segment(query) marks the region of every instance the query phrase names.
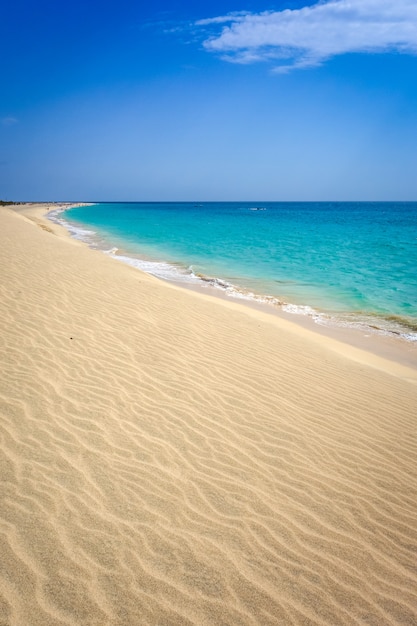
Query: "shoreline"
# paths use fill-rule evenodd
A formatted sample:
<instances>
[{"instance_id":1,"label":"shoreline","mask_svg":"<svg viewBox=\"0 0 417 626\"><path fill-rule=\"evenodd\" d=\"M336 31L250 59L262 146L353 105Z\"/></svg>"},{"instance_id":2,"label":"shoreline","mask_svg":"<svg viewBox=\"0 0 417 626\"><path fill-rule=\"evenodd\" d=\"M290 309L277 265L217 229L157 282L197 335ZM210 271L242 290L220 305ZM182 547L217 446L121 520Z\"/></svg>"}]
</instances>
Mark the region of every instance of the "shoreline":
<instances>
[{"instance_id":1,"label":"shoreline","mask_svg":"<svg viewBox=\"0 0 417 626\"><path fill-rule=\"evenodd\" d=\"M264 312L274 317L285 320L320 336L334 340L347 345L349 349L354 348L368 352L374 356L383 358L411 368L417 369L417 342L409 341L393 332L389 334L370 328L356 328L352 326L344 326L336 323L326 314L317 312L317 320L315 315L305 315L294 312L288 312L284 309L266 301L236 297L209 284L209 280L202 280L200 285L197 281L191 283L172 280L159 276L155 276L159 280L170 283L178 287L194 292L208 295L221 300L232 301L247 307ZM38 215L48 222L63 227L68 235L73 238L73 234L57 221L48 218L48 211L40 209ZM91 203L79 203L61 207L52 208L51 212L60 208L62 212L74 206L87 206ZM118 250L110 255L116 258L120 256L136 260L127 253ZM81 244L91 247L90 243L80 238L76 238ZM94 248L104 253L109 251L99 248ZM132 264L138 271L143 272L144 270ZM121 258L119 262L126 262ZM144 272L154 276L151 272ZM308 307L294 307L303 309Z\"/></svg>"},{"instance_id":2,"label":"shoreline","mask_svg":"<svg viewBox=\"0 0 417 626\"><path fill-rule=\"evenodd\" d=\"M397 626L417 623L416 527L417 511L416 370L373 355L243 304L184 289L138 271L73 239L41 216L39 204L32 213L0 208L0 342L0 456L2 503L0 510L0 621L12 626L136 625L213 626L220 624L318 626Z\"/></svg>"}]
</instances>

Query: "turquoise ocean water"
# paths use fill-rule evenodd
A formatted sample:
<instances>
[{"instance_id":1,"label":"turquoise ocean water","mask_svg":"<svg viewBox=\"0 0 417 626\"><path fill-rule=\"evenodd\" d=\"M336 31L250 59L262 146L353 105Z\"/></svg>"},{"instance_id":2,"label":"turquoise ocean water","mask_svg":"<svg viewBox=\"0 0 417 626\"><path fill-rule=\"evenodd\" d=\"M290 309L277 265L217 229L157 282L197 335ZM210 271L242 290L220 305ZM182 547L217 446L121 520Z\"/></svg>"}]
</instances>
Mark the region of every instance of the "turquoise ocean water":
<instances>
[{"instance_id":1,"label":"turquoise ocean water","mask_svg":"<svg viewBox=\"0 0 417 626\"><path fill-rule=\"evenodd\" d=\"M232 297L263 301L295 314L312 316L318 323L352 326L386 334L399 334L406 340L417 341L417 203L268 202L264 203L242 202L208 203L102 203L68 210L63 213L51 212L50 218L65 223L75 237L85 240L92 246L117 255L119 259L164 279L220 289Z\"/></svg>"}]
</instances>

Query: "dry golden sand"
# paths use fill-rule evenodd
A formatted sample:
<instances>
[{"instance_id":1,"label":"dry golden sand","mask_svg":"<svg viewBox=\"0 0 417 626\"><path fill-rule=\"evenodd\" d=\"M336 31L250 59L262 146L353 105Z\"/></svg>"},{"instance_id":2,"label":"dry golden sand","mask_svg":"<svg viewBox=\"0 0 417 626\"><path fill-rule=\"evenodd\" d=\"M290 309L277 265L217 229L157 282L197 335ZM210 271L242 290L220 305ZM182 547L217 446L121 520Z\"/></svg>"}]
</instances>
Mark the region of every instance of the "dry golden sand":
<instances>
[{"instance_id":1,"label":"dry golden sand","mask_svg":"<svg viewBox=\"0 0 417 626\"><path fill-rule=\"evenodd\" d=\"M0 464L1 486L0 523L0 625L262 625L417 624L417 504L416 371L351 352L348 356L335 344L266 314L172 287L77 243L44 230L27 217L4 208L0 212Z\"/></svg>"}]
</instances>

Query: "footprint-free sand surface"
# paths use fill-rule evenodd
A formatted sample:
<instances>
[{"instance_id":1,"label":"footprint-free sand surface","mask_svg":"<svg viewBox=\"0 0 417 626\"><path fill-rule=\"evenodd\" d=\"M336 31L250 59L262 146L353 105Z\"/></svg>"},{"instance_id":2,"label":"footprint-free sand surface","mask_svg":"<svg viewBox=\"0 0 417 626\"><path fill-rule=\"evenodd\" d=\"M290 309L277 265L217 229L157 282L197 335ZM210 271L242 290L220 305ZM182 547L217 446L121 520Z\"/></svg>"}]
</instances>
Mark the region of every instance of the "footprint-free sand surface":
<instances>
[{"instance_id":1,"label":"footprint-free sand surface","mask_svg":"<svg viewBox=\"0 0 417 626\"><path fill-rule=\"evenodd\" d=\"M349 349L271 315L168 285L74 241L41 220L6 209L0 209L0 624L17 626L112 625L366 625L370 626L417 625L417 371Z\"/></svg>"}]
</instances>

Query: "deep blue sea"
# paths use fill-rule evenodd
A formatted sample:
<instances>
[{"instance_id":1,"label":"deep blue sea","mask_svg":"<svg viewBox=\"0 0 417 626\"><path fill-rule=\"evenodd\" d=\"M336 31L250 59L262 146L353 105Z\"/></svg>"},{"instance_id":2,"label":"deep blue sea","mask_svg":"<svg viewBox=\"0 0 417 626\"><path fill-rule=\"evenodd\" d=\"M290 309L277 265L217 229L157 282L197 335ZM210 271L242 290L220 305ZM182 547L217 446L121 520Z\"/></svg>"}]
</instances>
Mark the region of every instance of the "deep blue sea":
<instances>
[{"instance_id":1,"label":"deep blue sea","mask_svg":"<svg viewBox=\"0 0 417 626\"><path fill-rule=\"evenodd\" d=\"M387 334L399 334L409 340L417 340L417 203L391 202L387 203L335 202L228 202L174 203L103 203L70 209L62 213L52 213L51 218L65 223L76 237L156 276L169 280L221 289L232 297L263 301L295 314L312 316L318 323L353 326Z\"/></svg>"}]
</instances>

